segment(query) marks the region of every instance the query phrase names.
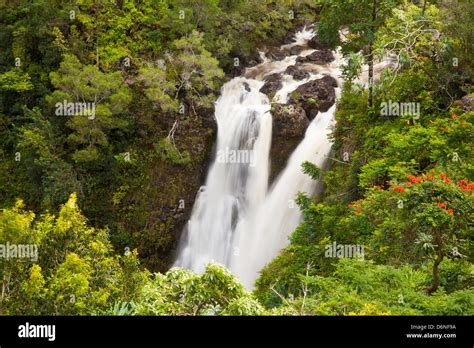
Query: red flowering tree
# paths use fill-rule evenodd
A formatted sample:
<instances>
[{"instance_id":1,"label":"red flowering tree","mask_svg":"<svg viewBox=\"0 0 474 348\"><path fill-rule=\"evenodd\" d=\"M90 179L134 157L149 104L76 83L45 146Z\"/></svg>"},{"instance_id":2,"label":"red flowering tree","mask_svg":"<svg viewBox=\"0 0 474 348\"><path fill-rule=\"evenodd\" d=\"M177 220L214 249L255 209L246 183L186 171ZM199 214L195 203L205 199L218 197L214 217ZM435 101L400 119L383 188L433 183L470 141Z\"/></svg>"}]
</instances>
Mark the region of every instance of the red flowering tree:
<instances>
[{"instance_id":1,"label":"red flowering tree","mask_svg":"<svg viewBox=\"0 0 474 348\"><path fill-rule=\"evenodd\" d=\"M428 261L432 263L432 282L427 292L432 293L439 289L440 279L439 267L444 258L469 258L472 248L469 239L472 235L473 228L474 184L464 180L453 180L443 173L436 174L432 172L419 176L408 176L405 183L394 183L386 189L378 186L368 189L366 197L349 205L353 212L346 222L351 228L355 228L354 233L360 236L370 257L382 262L403 263L408 259L412 262L420 261L420 263Z\"/></svg>"}]
</instances>

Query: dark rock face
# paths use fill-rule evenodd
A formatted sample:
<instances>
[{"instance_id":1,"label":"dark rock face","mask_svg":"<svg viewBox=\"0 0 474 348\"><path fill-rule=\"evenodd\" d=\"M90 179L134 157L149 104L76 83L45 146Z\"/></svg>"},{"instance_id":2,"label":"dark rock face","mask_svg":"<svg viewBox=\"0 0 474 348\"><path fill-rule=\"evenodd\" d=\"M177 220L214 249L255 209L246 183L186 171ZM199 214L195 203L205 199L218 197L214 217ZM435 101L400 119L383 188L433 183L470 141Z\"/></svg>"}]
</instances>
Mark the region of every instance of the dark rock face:
<instances>
[{"instance_id":1,"label":"dark rock face","mask_svg":"<svg viewBox=\"0 0 474 348\"><path fill-rule=\"evenodd\" d=\"M285 71L284 73L290 75L296 80L302 80L309 77L309 73L306 71L294 65L293 66L289 66Z\"/></svg>"},{"instance_id":2,"label":"dark rock face","mask_svg":"<svg viewBox=\"0 0 474 348\"><path fill-rule=\"evenodd\" d=\"M306 112L307 117L311 120L316 116L319 111L324 112L328 110L335 102L335 91L331 80L327 78L321 78L323 79L314 80L300 86L292 93L292 97L290 98L290 102L300 104Z\"/></svg>"},{"instance_id":3,"label":"dark rock face","mask_svg":"<svg viewBox=\"0 0 474 348\"><path fill-rule=\"evenodd\" d=\"M270 185L285 166L289 157L303 138L307 127L309 124L309 120L306 116L305 112L301 106L293 105L285 105L277 104L272 109L272 117L273 121L272 132L272 143L270 152L271 164L269 181Z\"/></svg>"},{"instance_id":4,"label":"dark rock face","mask_svg":"<svg viewBox=\"0 0 474 348\"><path fill-rule=\"evenodd\" d=\"M303 137L306 129L309 124L309 120L306 116L305 110L300 106L294 105L293 104L287 105L278 104L272 109L273 122L273 126L272 130L277 136L286 138L289 137Z\"/></svg>"},{"instance_id":5,"label":"dark rock face","mask_svg":"<svg viewBox=\"0 0 474 348\"><path fill-rule=\"evenodd\" d=\"M325 44L323 44L320 40L316 34L313 38L308 41L308 46L311 48L319 50L327 50L330 48Z\"/></svg>"},{"instance_id":6,"label":"dark rock face","mask_svg":"<svg viewBox=\"0 0 474 348\"><path fill-rule=\"evenodd\" d=\"M250 54L244 61L242 65L243 65L246 67L251 67L259 64L263 62L257 50L253 50Z\"/></svg>"},{"instance_id":7,"label":"dark rock face","mask_svg":"<svg viewBox=\"0 0 474 348\"><path fill-rule=\"evenodd\" d=\"M306 63L306 62L310 63L319 64L327 64L335 60L334 56L333 56L332 52L328 51L316 51L305 57L299 57L297 58L297 62L302 63Z\"/></svg>"},{"instance_id":8,"label":"dark rock face","mask_svg":"<svg viewBox=\"0 0 474 348\"><path fill-rule=\"evenodd\" d=\"M270 47L272 48L269 48L266 54L267 57L272 60L283 60L286 56L286 55L280 48L274 47Z\"/></svg>"},{"instance_id":9,"label":"dark rock face","mask_svg":"<svg viewBox=\"0 0 474 348\"><path fill-rule=\"evenodd\" d=\"M249 92L251 91L249 84L246 82L244 82L243 85L246 91Z\"/></svg>"},{"instance_id":10,"label":"dark rock face","mask_svg":"<svg viewBox=\"0 0 474 348\"><path fill-rule=\"evenodd\" d=\"M276 73L277 74L272 74L267 76L264 78L265 82L265 83L259 91L265 94L268 95L271 93L278 91L282 86L281 75Z\"/></svg>"},{"instance_id":11,"label":"dark rock face","mask_svg":"<svg viewBox=\"0 0 474 348\"><path fill-rule=\"evenodd\" d=\"M297 45L296 46L292 46L289 50L290 55L299 55L305 48L305 47Z\"/></svg>"},{"instance_id":12,"label":"dark rock face","mask_svg":"<svg viewBox=\"0 0 474 348\"><path fill-rule=\"evenodd\" d=\"M327 75L325 75L321 80L330 86L334 87L334 88L338 87L338 83L336 79L334 77Z\"/></svg>"},{"instance_id":13,"label":"dark rock face","mask_svg":"<svg viewBox=\"0 0 474 348\"><path fill-rule=\"evenodd\" d=\"M256 50L252 52L247 56L238 56L239 61L239 65L237 66L233 66L228 73L230 77L235 77L240 76L244 73L246 68L255 66L263 62L260 56Z\"/></svg>"},{"instance_id":14,"label":"dark rock face","mask_svg":"<svg viewBox=\"0 0 474 348\"><path fill-rule=\"evenodd\" d=\"M303 29L302 25L289 30L287 34L283 40L283 44L290 44L294 42L295 40L295 34Z\"/></svg>"}]
</instances>

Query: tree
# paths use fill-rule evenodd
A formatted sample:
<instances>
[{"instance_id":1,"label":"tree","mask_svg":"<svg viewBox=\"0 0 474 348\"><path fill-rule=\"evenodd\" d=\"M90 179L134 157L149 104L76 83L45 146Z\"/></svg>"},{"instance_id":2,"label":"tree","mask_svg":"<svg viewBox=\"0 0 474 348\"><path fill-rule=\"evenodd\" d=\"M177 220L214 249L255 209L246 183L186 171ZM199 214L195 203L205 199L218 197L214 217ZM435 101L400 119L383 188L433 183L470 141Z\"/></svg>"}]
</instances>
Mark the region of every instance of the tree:
<instances>
[{"instance_id":1,"label":"tree","mask_svg":"<svg viewBox=\"0 0 474 348\"><path fill-rule=\"evenodd\" d=\"M13 69L0 75L0 89L4 91L8 91L23 92L31 90L33 87L30 76L26 73L22 73L19 69Z\"/></svg>"},{"instance_id":2,"label":"tree","mask_svg":"<svg viewBox=\"0 0 474 348\"><path fill-rule=\"evenodd\" d=\"M396 65L393 71L392 81L395 79L399 70L418 62L423 63L425 57L434 61L442 59L443 49L441 34L442 26L439 10L435 6L423 7L423 9L411 4L407 4L402 8L397 8L392 11L392 16L386 20L385 25L377 34L376 42L375 46L379 56L391 55L396 58Z\"/></svg>"},{"instance_id":3,"label":"tree","mask_svg":"<svg viewBox=\"0 0 474 348\"><path fill-rule=\"evenodd\" d=\"M120 72L108 73L102 73L96 65L84 65L73 55L65 54L59 70L50 74L52 84L58 89L46 98L56 108L55 112L58 116L58 111L71 117L66 123L73 132L69 135L68 140L76 149L72 156L76 162L84 162L97 160L100 154L99 149L109 146L107 133L114 129L124 129L128 123L123 116L131 100L131 95ZM82 107L82 114L78 112L78 104ZM70 105L77 107L69 112ZM85 113L83 105L88 108Z\"/></svg>"},{"instance_id":4,"label":"tree","mask_svg":"<svg viewBox=\"0 0 474 348\"><path fill-rule=\"evenodd\" d=\"M24 109L25 115L29 117L30 121L28 124L19 129L18 142L18 150L22 157L21 164L27 174L22 180L28 180L33 189L30 189L31 197L26 197L29 204L38 205L43 209L53 211L63 202L68 199L69 195L74 192L82 192L82 187L72 165L64 160L63 155L63 145L60 138L55 133L54 128L49 119L43 116L38 107L32 110Z\"/></svg>"},{"instance_id":5,"label":"tree","mask_svg":"<svg viewBox=\"0 0 474 348\"><path fill-rule=\"evenodd\" d=\"M371 108L373 104L373 81L375 52L374 47L375 37L379 28L383 26L385 21L390 14L392 10L400 2L397 0L389 0L385 1L375 0L354 0L350 1L342 0L328 0L323 2L323 8L321 14L321 20L318 26L318 33L323 41L328 43L333 47L340 45L345 54L362 50L366 58L368 65L369 85L368 104ZM339 33L340 29L348 29L347 39L343 39Z\"/></svg>"},{"instance_id":6,"label":"tree","mask_svg":"<svg viewBox=\"0 0 474 348\"><path fill-rule=\"evenodd\" d=\"M74 315L97 314L105 313L118 302L130 302L134 300L148 275L138 268L137 255L135 251L121 256L114 253L107 231L89 227L87 221L78 208L76 195L72 194L69 199L61 208L57 217L49 214L40 215L34 222L35 214L24 210L20 200L14 208L3 210L0 214L0 245L26 245L35 247L38 253L27 258L0 259L0 272L2 287L1 309L2 314Z\"/></svg>"},{"instance_id":7,"label":"tree","mask_svg":"<svg viewBox=\"0 0 474 348\"><path fill-rule=\"evenodd\" d=\"M187 270L179 268L173 268L165 274L155 274L155 278L144 286L141 296L136 303L135 314L140 315L254 315L263 314L263 309L253 297L224 267L213 264L208 264L205 272L201 275L195 274Z\"/></svg>"},{"instance_id":8,"label":"tree","mask_svg":"<svg viewBox=\"0 0 474 348\"><path fill-rule=\"evenodd\" d=\"M203 39L203 34L193 30L192 33L179 39L174 41L172 45L173 51L166 56L166 61L163 59L159 65L155 67L150 64L140 70L139 80L143 81L147 97L153 102L159 105L165 111L177 111L180 99L184 101L191 106L195 113L195 108L202 107L210 107L216 97L213 93L217 88L223 75L223 71L219 67L219 63L204 46Z\"/></svg>"}]
</instances>

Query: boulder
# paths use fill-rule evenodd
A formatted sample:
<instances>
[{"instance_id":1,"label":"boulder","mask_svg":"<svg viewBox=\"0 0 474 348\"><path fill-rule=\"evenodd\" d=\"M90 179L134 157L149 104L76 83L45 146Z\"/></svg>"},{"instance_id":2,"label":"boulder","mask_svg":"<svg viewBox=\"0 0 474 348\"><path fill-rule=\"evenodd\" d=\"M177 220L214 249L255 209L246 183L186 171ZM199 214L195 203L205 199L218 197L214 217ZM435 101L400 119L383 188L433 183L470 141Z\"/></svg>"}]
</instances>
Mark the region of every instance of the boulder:
<instances>
[{"instance_id":1,"label":"boulder","mask_svg":"<svg viewBox=\"0 0 474 348\"><path fill-rule=\"evenodd\" d=\"M296 45L294 46L292 46L289 50L289 54L292 55L299 55L305 48L304 46Z\"/></svg>"},{"instance_id":2,"label":"boulder","mask_svg":"<svg viewBox=\"0 0 474 348\"><path fill-rule=\"evenodd\" d=\"M268 95L277 91L282 88L281 74L276 73L275 74L271 74L267 76L264 78L265 84L261 87L260 92L265 94Z\"/></svg>"},{"instance_id":3,"label":"boulder","mask_svg":"<svg viewBox=\"0 0 474 348\"><path fill-rule=\"evenodd\" d=\"M319 37L317 37L316 34L313 38L308 41L308 46L311 48L319 50L327 50L329 49L328 45L325 44L320 41Z\"/></svg>"},{"instance_id":4,"label":"boulder","mask_svg":"<svg viewBox=\"0 0 474 348\"><path fill-rule=\"evenodd\" d=\"M336 79L333 77L329 75L324 75L324 76L321 80L331 86L335 88L338 87L338 83Z\"/></svg>"},{"instance_id":5,"label":"boulder","mask_svg":"<svg viewBox=\"0 0 474 348\"><path fill-rule=\"evenodd\" d=\"M296 80L302 80L309 77L310 76L308 72L300 68L295 65L292 65L287 68L284 73L290 75Z\"/></svg>"},{"instance_id":6,"label":"boulder","mask_svg":"<svg viewBox=\"0 0 474 348\"><path fill-rule=\"evenodd\" d=\"M303 27L301 26L297 26L297 27L290 29L283 40L283 44L290 44L294 42L295 40L295 34L303 29Z\"/></svg>"},{"instance_id":7,"label":"boulder","mask_svg":"<svg viewBox=\"0 0 474 348\"><path fill-rule=\"evenodd\" d=\"M306 116L305 112L301 106L291 105L274 104L272 107L272 120L273 124L272 128L272 141L270 153L271 163L269 181L270 185L282 170L284 169L289 158L295 149L304 137L306 129L309 124L309 120Z\"/></svg>"},{"instance_id":8,"label":"boulder","mask_svg":"<svg viewBox=\"0 0 474 348\"><path fill-rule=\"evenodd\" d=\"M247 82L243 82L243 85L246 91L249 92L251 91L251 89L248 83Z\"/></svg>"},{"instance_id":9,"label":"boulder","mask_svg":"<svg viewBox=\"0 0 474 348\"><path fill-rule=\"evenodd\" d=\"M246 69L247 68L255 66L263 62L257 50L253 50L252 52L247 55L243 56L238 56L239 63L237 66L233 66L233 67L229 73L229 76L234 77L240 76L243 75Z\"/></svg>"},{"instance_id":10,"label":"boulder","mask_svg":"<svg viewBox=\"0 0 474 348\"><path fill-rule=\"evenodd\" d=\"M335 91L331 80L327 78L320 79L311 81L300 86L293 92L290 99L290 103L294 103L302 106L306 113L307 117L311 120L316 116L319 111L324 112L328 110L335 102Z\"/></svg>"},{"instance_id":11,"label":"boulder","mask_svg":"<svg viewBox=\"0 0 474 348\"><path fill-rule=\"evenodd\" d=\"M266 55L269 59L278 61L279 60L283 60L286 56L285 52L283 52L280 48L276 47L270 47L266 53Z\"/></svg>"},{"instance_id":12,"label":"boulder","mask_svg":"<svg viewBox=\"0 0 474 348\"><path fill-rule=\"evenodd\" d=\"M298 57L296 61L300 63L304 63L323 64L327 64L335 60L335 58L332 53L331 51L322 50L318 50L304 57Z\"/></svg>"},{"instance_id":13,"label":"boulder","mask_svg":"<svg viewBox=\"0 0 474 348\"><path fill-rule=\"evenodd\" d=\"M306 115L305 111L301 106L293 104L286 105L280 104L275 104L272 109L272 113L273 125L272 130L276 136L287 137L303 137L305 133L306 129L309 124L309 121Z\"/></svg>"}]
</instances>

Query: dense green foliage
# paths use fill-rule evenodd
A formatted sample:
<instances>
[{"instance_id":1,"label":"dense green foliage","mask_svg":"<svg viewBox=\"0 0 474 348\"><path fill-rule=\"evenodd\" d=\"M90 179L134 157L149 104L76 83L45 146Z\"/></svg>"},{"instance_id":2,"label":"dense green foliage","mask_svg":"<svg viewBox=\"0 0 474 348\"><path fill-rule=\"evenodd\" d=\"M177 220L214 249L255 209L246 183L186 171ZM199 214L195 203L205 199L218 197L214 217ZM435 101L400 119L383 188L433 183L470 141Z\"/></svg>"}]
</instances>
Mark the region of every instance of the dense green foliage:
<instances>
[{"instance_id":1,"label":"dense green foliage","mask_svg":"<svg viewBox=\"0 0 474 348\"><path fill-rule=\"evenodd\" d=\"M39 258L0 258L0 314L118 315L473 315L474 155L474 73L473 48L474 6L472 2L440 1L318 1L236 0L90 1L18 0L0 4L0 244L37 245ZM302 163L301 171L326 185L316 198L301 194L296 198L304 219L290 237L290 245L263 269L253 292L248 291L223 267L210 263L203 275L176 268L168 270L172 252L201 180L214 137L212 108L221 84L255 58L257 47L280 42L290 29L309 21L316 22L321 41L332 47L340 44L348 62L344 69L345 82L337 108L337 123L333 131L335 158L326 171L309 162ZM355 82L365 62L371 72L377 57L394 57L397 67L385 68L378 81L370 81L368 91ZM419 103L420 115L382 116L380 111L387 101ZM362 247L362 257L327 255L328 245L336 244ZM96 103L85 114L75 108L67 115L58 114L59 103Z\"/></svg>"},{"instance_id":2,"label":"dense green foliage","mask_svg":"<svg viewBox=\"0 0 474 348\"><path fill-rule=\"evenodd\" d=\"M291 302L298 309L304 304L305 313L329 315L400 315L425 314L444 315L471 314L474 303L474 290L472 286L474 214L474 148L472 138L474 131L474 114L472 106L461 108L462 103L454 100L472 92L473 62L464 55L465 50L472 50L463 33L453 33L453 15L461 10L472 11L472 5L441 3L439 7L429 6L423 8L408 4L394 8L376 34L373 44L381 54L396 53L400 64L395 68L386 69L378 82L374 84L373 107L367 104L367 92L351 82L352 76L348 74L336 115L338 121L333 133L336 155L330 169L322 172L309 163L303 163L302 170L316 180L322 174L326 188L323 197L299 196L298 201L304 215L304 221L291 236L291 244L271 263L265 268L257 282L256 295L266 306L280 308ZM420 104L420 115L383 116L380 111L383 103L388 101L415 102ZM363 247L363 259L346 259L347 255L327 257L327 246L333 243ZM414 31L418 38L406 44L401 38L403 30ZM354 64L351 40L344 43L350 64ZM360 26L342 15L340 25ZM322 23L333 26L336 22L330 16ZM430 29L418 32L423 20ZM462 67L452 62L455 57L464 62ZM354 48L361 47L356 34ZM343 6L352 6L355 2L348 2ZM361 70L356 64L348 67ZM472 23L472 17L463 24Z\"/></svg>"},{"instance_id":3,"label":"dense green foliage","mask_svg":"<svg viewBox=\"0 0 474 348\"><path fill-rule=\"evenodd\" d=\"M239 0L85 1L80 2L44 0L34 2L19 0L0 3L0 208L10 208L19 197L28 208L36 212L56 211L74 191L84 212L94 226L100 228L108 227L115 249L138 248L141 257L150 269L167 270L173 250L202 179L215 132L212 107L225 76L237 74L257 56L256 46L279 41L290 29L310 18L314 11L312 1ZM58 114L58 105L65 101L75 103L96 103L92 114L83 114L74 109L70 115Z\"/></svg>"}]
</instances>

